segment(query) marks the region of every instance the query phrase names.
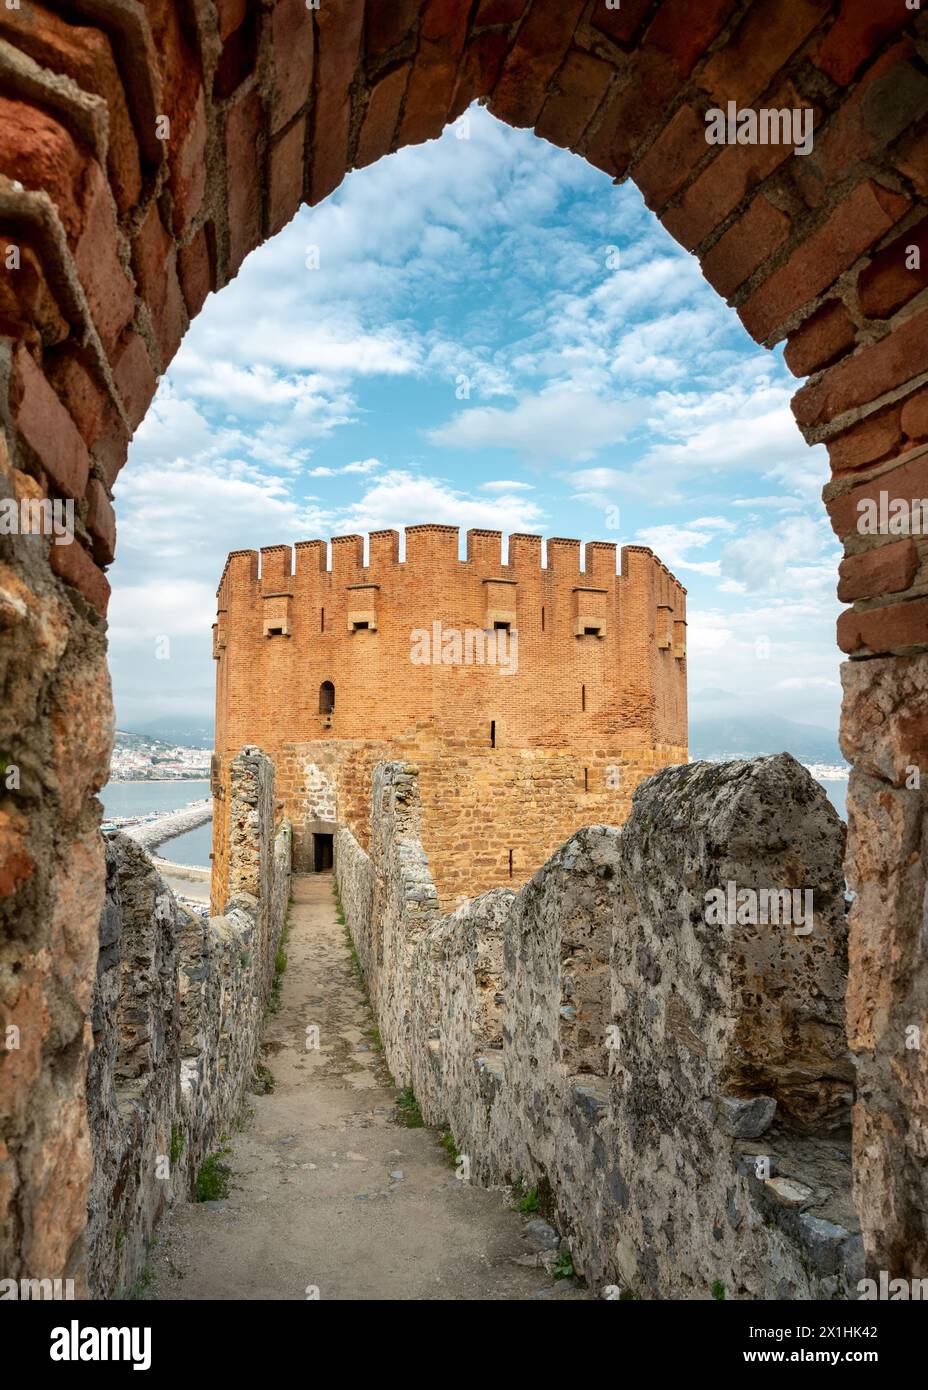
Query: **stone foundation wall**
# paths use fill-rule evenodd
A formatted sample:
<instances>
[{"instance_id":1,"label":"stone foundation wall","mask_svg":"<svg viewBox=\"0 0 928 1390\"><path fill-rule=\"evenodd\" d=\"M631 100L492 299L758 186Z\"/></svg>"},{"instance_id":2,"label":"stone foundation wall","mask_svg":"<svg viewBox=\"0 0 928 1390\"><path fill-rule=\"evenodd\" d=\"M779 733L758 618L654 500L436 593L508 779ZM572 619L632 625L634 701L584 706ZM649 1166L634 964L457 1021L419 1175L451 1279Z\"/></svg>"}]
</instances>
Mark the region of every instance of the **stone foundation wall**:
<instances>
[{"instance_id":1,"label":"stone foundation wall","mask_svg":"<svg viewBox=\"0 0 928 1390\"><path fill-rule=\"evenodd\" d=\"M131 1287L145 1263L155 1225L168 1204L193 1197L197 1171L237 1113L253 1069L289 897L291 832L286 822L274 833L272 763L251 748L232 764L231 845L237 888L222 914L206 921L179 905L143 849L121 834L106 841L106 899L100 925L100 951L92 1017L94 1048L89 1060L87 1100L94 1161L87 1225L90 1292L97 1297L120 1297Z\"/></svg>"},{"instance_id":2,"label":"stone foundation wall","mask_svg":"<svg viewBox=\"0 0 928 1390\"><path fill-rule=\"evenodd\" d=\"M922 657L895 660L881 659L845 664L842 748L853 764L848 797L849 832L857 837L858 851L848 865L848 880L855 897L850 916L848 1034L857 1062L861 1100L855 1111L855 1193L872 1271L892 1271L896 1276L921 1277L928 1268L928 969L928 665Z\"/></svg>"},{"instance_id":3,"label":"stone foundation wall","mask_svg":"<svg viewBox=\"0 0 928 1390\"><path fill-rule=\"evenodd\" d=\"M640 785L623 829L595 825L575 833L520 891L494 890L442 917L422 845L417 772L404 764L383 764L375 773L369 853L343 827L336 843L336 875L392 1071L399 1085L412 1085L428 1122L449 1125L474 1180L488 1185L523 1178L569 1241L575 1264L596 1288L613 1285L645 1297L709 1297L713 1284L724 1284L727 1297L847 1298L862 1275L862 1247L851 1203L850 1136L853 1066L845 1041L846 915L842 860L845 829L818 784L791 758L784 755L750 762L669 767ZM713 921L706 895L731 883L739 890L811 890L811 918L782 923Z\"/></svg>"},{"instance_id":4,"label":"stone foundation wall","mask_svg":"<svg viewBox=\"0 0 928 1390\"><path fill-rule=\"evenodd\" d=\"M321 823L347 825L360 845L367 848L374 770L380 763L397 760L417 766L423 817L421 836L433 868L433 878L441 907L448 912L467 898L495 887L519 887L577 828L599 822L620 826L629 812L635 786L663 765L688 761L685 746L644 746L619 735L565 748L538 747L493 749L465 731L451 740L425 721L413 731L390 741L331 739L289 743L273 755L277 771L276 792L294 829L294 870L312 871L312 828ZM224 840L229 818L217 816L213 836L213 909L219 910L225 890L228 857ZM217 759L217 781L222 785L222 759Z\"/></svg>"}]
</instances>

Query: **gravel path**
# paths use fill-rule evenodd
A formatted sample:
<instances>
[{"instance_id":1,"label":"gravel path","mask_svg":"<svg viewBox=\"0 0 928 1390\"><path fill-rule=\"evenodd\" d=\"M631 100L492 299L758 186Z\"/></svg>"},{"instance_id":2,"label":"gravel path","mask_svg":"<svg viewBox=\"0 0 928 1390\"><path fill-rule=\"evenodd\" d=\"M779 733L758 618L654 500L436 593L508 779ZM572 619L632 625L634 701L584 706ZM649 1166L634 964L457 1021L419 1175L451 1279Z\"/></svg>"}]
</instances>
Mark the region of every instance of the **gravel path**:
<instances>
[{"instance_id":1,"label":"gravel path","mask_svg":"<svg viewBox=\"0 0 928 1390\"><path fill-rule=\"evenodd\" d=\"M371 1014L353 972L342 926L337 922L330 874L296 877L281 1008L267 1023L264 1054L276 1084L272 1094L249 1096L250 1118L230 1138L231 1189L225 1201L177 1207L162 1223L152 1261L155 1278L149 1296L161 1299L304 1300L308 1297L353 1300L460 1300L583 1299L591 1296L568 1281L555 1281L535 1263L537 1247L524 1235L526 1219L510 1208L504 1192L483 1190L457 1180L434 1130L401 1126L381 1055L370 1045ZM320 1049L305 1048L307 1025L320 1027Z\"/></svg>"}]
</instances>

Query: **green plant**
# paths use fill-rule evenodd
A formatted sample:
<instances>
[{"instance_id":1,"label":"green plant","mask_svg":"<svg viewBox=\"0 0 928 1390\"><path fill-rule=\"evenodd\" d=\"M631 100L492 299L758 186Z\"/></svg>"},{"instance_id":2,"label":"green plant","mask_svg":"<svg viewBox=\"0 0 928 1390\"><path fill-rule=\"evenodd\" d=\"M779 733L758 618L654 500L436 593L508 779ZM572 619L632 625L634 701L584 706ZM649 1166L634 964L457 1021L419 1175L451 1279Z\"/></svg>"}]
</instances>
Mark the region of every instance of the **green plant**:
<instances>
[{"instance_id":1,"label":"green plant","mask_svg":"<svg viewBox=\"0 0 928 1390\"><path fill-rule=\"evenodd\" d=\"M572 1255L569 1251L560 1251L555 1259L552 1268L552 1275L555 1280L575 1277L575 1269L573 1264Z\"/></svg>"},{"instance_id":2,"label":"green plant","mask_svg":"<svg viewBox=\"0 0 928 1390\"><path fill-rule=\"evenodd\" d=\"M619 1301L640 1301L640 1295L636 1290L629 1288L624 1288L619 1295Z\"/></svg>"},{"instance_id":3,"label":"green plant","mask_svg":"<svg viewBox=\"0 0 928 1390\"><path fill-rule=\"evenodd\" d=\"M118 1229L115 1236L115 1249L117 1253L121 1252L126 1240L126 1231L123 1229Z\"/></svg>"},{"instance_id":4,"label":"green plant","mask_svg":"<svg viewBox=\"0 0 928 1390\"><path fill-rule=\"evenodd\" d=\"M530 1213L538 1210L538 1202L537 1189L535 1186L525 1189L523 1184L523 1194L518 1203L518 1210L523 1213Z\"/></svg>"},{"instance_id":5,"label":"green plant","mask_svg":"<svg viewBox=\"0 0 928 1390\"><path fill-rule=\"evenodd\" d=\"M271 1094L275 1088L275 1081L270 1069L262 1062L256 1061L250 1088L253 1094Z\"/></svg>"},{"instance_id":6,"label":"green plant","mask_svg":"<svg viewBox=\"0 0 928 1390\"><path fill-rule=\"evenodd\" d=\"M228 1149L224 1147L205 1159L196 1176L195 1198L198 1203L226 1198L228 1194L232 1171L222 1160Z\"/></svg>"},{"instance_id":7,"label":"green plant","mask_svg":"<svg viewBox=\"0 0 928 1390\"><path fill-rule=\"evenodd\" d=\"M145 1291L154 1283L154 1273L150 1266L145 1265L140 1271L127 1296L129 1301L140 1301L144 1300Z\"/></svg>"},{"instance_id":8,"label":"green plant","mask_svg":"<svg viewBox=\"0 0 928 1390\"><path fill-rule=\"evenodd\" d=\"M171 1139L169 1155L172 1169L178 1162L183 1152L185 1141L183 1131L176 1125L172 1124L171 1131Z\"/></svg>"},{"instance_id":9,"label":"green plant","mask_svg":"<svg viewBox=\"0 0 928 1390\"><path fill-rule=\"evenodd\" d=\"M246 1097L243 1097L239 1110L233 1121L233 1126L237 1132L243 1131L254 1115L254 1108L250 1103ZM271 1077L271 1083L273 1087L273 1077Z\"/></svg>"},{"instance_id":10,"label":"green plant","mask_svg":"<svg viewBox=\"0 0 928 1390\"><path fill-rule=\"evenodd\" d=\"M379 1053L383 1053L384 1049L380 1031L375 1025L365 1031L365 1036L369 1038L373 1049Z\"/></svg>"},{"instance_id":11,"label":"green plant","mask_svg":"<svg viewBox=\"0 0 928 1390\"><path fill-rule=\"evenodd\" d=\"M408 1128L415 1128L424 1127L424 1122L419 1104L411 1087L407 1087L400 1092L396 1099L396 1104L401 1122Z\"/></svg>"},{"instance_id":12,"label":"green plant","mask_svg":"<svg viewBox=\"0 0 928 1390\"><path fill-rule=\"evenodd\" d=\"M447 1154L453 1166L457 1166L460 1153L456 1145L453 1133L450 1129L443 1129L439 1137L439 1143Z\"/></svg>"},{"instance_id":13,"label":"green plant","mask_svg":"<svg viewBox=\"0 0 928 1390\"><path fill-rule=\"evenodd\" d=\"M353 940L347 927L344 927L344 937L350 960L353 972L361 989L366 993L364 979L360 961Z\"/></svg>"},{"instance_id":14,"label":"green plant","mask_svg":"<svg viewBox=\"0 0 928 1390\"><path fill-rule=\"evenodd\" d=\"M283 979L287 966L287 955L283 948L283 943L286 939L286 925L275 956L275 973L271 988L267 1006L268 1014L276 1014L280 1011Z\"/></svg>"},{"instance_id":15,"label":"green plant","mask_svg":"<svg viewBox=\"0 0 928 1390\"><path fill-rule=\"evenodd\" d=\"M715 1280L711 1286L711 1292L714 1299L718 1301L724 1301L726 1296L725 1286L721 1281Z\"/></svg>"}]
</instances>

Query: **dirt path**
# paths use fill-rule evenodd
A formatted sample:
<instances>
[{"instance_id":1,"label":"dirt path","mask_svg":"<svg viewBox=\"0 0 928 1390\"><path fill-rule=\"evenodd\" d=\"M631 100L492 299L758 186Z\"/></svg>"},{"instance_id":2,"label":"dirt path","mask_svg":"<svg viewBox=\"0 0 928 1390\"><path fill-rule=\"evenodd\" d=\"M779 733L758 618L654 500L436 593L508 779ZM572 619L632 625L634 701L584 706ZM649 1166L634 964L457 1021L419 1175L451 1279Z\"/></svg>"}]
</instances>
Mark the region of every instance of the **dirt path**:
<instances>
[{"instance_id":1,"label":"dirt path","mask_svg":"<svg viewBox=\"0 0 928 1390\"><path fill-rule=\"evenodd\" d=\"M163 1220L151 1262L155 1277L148 1296L160 1299L306 1299L308 1286L316 1286L320 1300L589 1298L566 1281L555 1281L541 1268L514 1262L534 1255L536 1248L524 1235L525 1218L508 1207L504 1193L481 1190L458 1180L433 1130L401 1127L380 1055L370 1044L371 1015L352 968L343 928L337 922L331 875L295 876L281 1008L267 1023L264 1053L276 1084L272 1094L249 1096L250 1118L230 1138L231 1187L226 1201L178 1207ZM316 1023L320 1030L320 1050L305 1049L306 1027Z\"/></svg>"}]
</instances>

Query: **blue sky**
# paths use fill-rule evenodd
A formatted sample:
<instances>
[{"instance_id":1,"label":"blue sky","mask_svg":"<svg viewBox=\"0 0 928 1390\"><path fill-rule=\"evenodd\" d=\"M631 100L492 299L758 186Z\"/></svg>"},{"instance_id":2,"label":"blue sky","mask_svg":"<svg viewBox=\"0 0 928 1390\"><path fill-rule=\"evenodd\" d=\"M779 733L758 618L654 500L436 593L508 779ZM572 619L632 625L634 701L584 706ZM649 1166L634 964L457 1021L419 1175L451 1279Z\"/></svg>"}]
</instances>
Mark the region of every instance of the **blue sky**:
<instances>
[{"instance_id":1,"label":"blue sky","mask_svg":"<svg viewBox=\"0 0 928 1390\"><path fill-rule=\"evenodd\" d=\"M247 260L235 282L205 303L137 433L116 490L120 551L112 571L111 660L119 728L212 717L214 683L209 639L218 581L227 551L427 521L516 531L651 545L688 589L692 713L771 713L835 728L840 698L835 638L837 548L819 498L828 471L825 449L805 446L788 407L796 385L780 356L756 347L688 255L665 233L630 183L619 187L583 161L474 108L437 141L404 150L352 175L319 209L302 211L286 229Z\"/></svg>"}]
</instances>

